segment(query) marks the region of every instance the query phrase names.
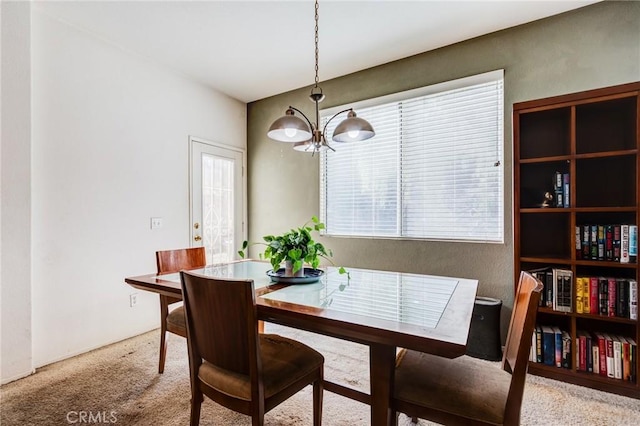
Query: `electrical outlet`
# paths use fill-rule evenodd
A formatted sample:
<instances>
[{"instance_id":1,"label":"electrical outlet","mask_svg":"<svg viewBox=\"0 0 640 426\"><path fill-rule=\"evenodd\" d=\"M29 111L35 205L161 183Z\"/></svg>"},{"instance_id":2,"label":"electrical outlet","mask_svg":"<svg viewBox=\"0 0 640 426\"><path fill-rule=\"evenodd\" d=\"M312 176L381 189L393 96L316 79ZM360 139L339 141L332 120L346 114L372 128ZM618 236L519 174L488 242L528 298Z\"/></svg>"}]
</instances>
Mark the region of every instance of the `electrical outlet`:
<instances>
[{"instance_id":1,"label":"electrical outlet","mask_svg":"<svg viewBox=\"0 0 640 426\"><path fill-rule=\"evenodd\" d=\"M162 226L163 222L161 217L151 217L151 229L155 229L162 228Z\"/></svg>"},{"instance_id":2,"label":"electrical outlet","mask_svg":"<svg viewBox=\"0 0 640 426\"><path fill-rule=\"evenodd\" d=\"M136 293L132 293L134 294L130 294L130 307L134 307L137 306L137 298L138 294Z\"/></svg>"}]
</instances>

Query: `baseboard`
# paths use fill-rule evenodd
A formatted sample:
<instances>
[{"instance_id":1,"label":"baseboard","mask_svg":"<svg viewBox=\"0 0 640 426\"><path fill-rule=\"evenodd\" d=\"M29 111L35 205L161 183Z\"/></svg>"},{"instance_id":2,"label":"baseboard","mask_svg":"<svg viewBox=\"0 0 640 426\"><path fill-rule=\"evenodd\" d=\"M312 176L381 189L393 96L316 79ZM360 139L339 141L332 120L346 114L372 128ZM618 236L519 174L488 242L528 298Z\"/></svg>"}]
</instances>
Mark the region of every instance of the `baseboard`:
<instances>
[{"instance_id":1,"label":"baseboard","mask_svg":"<svg viewBox=\"0 0 640 426\"><path fill-rule=\"evenodd\" d=\"M23 378L31 375L35 373L37 369L33 368L32 369L26 372L20 373L19 374L14 376L7 379L2 379L4 380L0 381L0 385L4 385L9 383Z\"/></svg>"},{"instance_id":2,"label":"baseboard","mask_svg":"<svg viewBox=\"0 0 640 426\"><path fill-rule=\"evenodd\" d=\"M140 335L150 332L159 328L157 325L145 331L142 331L127 337L117 339L112 341L108 341L104 343L97 345L89 347L83 348L52 360L48 360L44 363L35 366L34 373L36 370L55 363L84 354L88 352L121 342Z\"/></svg>"}]
</instances>

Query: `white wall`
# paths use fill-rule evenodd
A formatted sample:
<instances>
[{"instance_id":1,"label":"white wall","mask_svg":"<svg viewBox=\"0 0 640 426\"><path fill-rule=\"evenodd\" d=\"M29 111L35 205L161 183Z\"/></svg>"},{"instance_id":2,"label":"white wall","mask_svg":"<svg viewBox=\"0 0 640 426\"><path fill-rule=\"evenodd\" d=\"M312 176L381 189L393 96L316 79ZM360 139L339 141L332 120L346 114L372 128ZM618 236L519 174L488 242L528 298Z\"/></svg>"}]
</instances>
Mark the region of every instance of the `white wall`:
<instances>
[{"instance_id":1,"label":"white wall","mask_svg":"<svg viewBox=\"0 0 640 426\"><path fill-rule=\"evenodd\" d=\"M2 2L0 6L1 48L2 52L1 75L2 102L1 115L0 176L0 290L1 352L0 373L3 382L19 378L32 373L31 269L31 199L30 194L31 178L30 171L31 135L30 123L31 117L30 62L30 2Z\"/></svg>"},{"instance_id":2,"label":"white wall","mask_svg":"<svg viewBox=\"0 0 640 426\"><path fill-rule=\"evenodd\" d=\"M33 365L37 367L149 330L159 325L158 296L139 291L138 307L129 308L129 294L136 291L123 282L124 277L155 271L154 250L189 246L188 136L192 135L241 148L246 147L246 105L175 74L143 58L134 56L56 20L34 7L32 15L32 155L31 159L32 271L32 305ZM151 215L164 218L163 228L151 231L149 222ZM29 312L29 301L21 300L18 308Z\"/></svg>"}]
</instances>

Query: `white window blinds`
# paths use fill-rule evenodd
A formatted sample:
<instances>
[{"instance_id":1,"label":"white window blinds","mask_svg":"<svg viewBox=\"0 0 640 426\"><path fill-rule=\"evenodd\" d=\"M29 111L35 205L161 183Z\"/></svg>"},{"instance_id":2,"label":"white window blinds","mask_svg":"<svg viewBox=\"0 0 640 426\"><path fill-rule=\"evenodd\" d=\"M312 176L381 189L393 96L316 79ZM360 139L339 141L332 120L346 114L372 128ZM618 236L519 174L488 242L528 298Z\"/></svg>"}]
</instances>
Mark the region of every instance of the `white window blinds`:
<instances>
[{"instance_id":1,"label":"white window blinds","mask_svg":"<svg viewBox=\"0 0 640 426\"><path fill-rule=\"evenodd\" d=\"M430 93L418 96L412 91L409 98L357 108L357 113L373 125L377 136L367 141L348 143L330 143L336 152L322 152L321 157L321 215L330 235L497 242L503 242L503 87L502 71L491 73L478 84L473 77L456 81L445 90L424 90ZM330 122L326 135L331 135L340 118ZM323 121L331 116L323 113Z\"/></svg>"}]
</instances>

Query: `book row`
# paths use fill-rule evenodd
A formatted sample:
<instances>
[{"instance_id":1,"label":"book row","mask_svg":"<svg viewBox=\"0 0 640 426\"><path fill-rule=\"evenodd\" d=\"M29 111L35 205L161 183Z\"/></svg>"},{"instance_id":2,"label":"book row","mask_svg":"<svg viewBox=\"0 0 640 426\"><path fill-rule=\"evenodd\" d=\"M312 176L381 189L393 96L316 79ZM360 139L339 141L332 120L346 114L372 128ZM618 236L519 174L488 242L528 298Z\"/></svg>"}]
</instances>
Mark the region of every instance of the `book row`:
<instances>
[{"instance_id":1,"label":"book row","mask_svg":"<svg viewBox=\"0 0 640 426\"><path fill-rule=\"evenodd\" d=\"M544 288L542 292L539 305L545 307L551 308L554 310L565 312L572 312L572 302L573 298L572 289L573 279L571 270L560 269L556 268L547 267L528 271L543 283Z\"/></svg>"},{"instance_id":2,"label":"book row","mask_svg":"<svg viewBox=\"0 0 640 426\"><path fill-rule=\"evenodd\" d=\"M571 337L567 331L562 330L558 327L536 325L531 338L531 349L529 359L532 362L539 363L560 368L571 369Z\"/></svg>"},{"instance_id":3,"label":"book row","mask_svg":"<svg viewBox=\"0 0 640 426\"><path fill-rule=\"evenodd\" d=\"M605 277L576 277L576 313L599 315L632 319L637 321L638 315L638 292L636 280L632 279Z\"/></svg>"},{"instance_id":4,"label":"book row","mask_svg":"<svg viewBox=\"0 0 640 426\"><path fill-rule=\"evenodd\" d=\"M610 378L637 383L638 354L636 341L632 338L614 334L600 332L590 333L586 331L579 330L575 339L575 359L572 355L572 340L570 334L556 326L536 325L534 332L531 337L532 341L529 361L559 368L571 369L571 363L574 359L576 371L588 372Z\"/></svg>"},{"instance_id":5,"label":"book row","mask_svg":"<svg viewBox=\"0 0 640 426\"><path fill-rule=\"evenodd\" d=\"M585 260L610 261L624 263L637 263L637 225L619 224L583 224L575 227L575 247L576 259Z\"/></svg>"},{"instance_id":6,"label":"book row","mask_svg":"<svg viewBox=\"0 0 640 426\"><path fill-rule=\"evenodd\" d=\"M541 296L539 305L545 307L562 312L585 314L624 318L638 320L638 293L637 280L624 278L586 276L574 278L571 270L547 267L529 271L530 273L541 281L544 287ZM575 283L575 297L572 289Z\"/></svg>"},{"instance_id":7,"label":"book row","mask_svg":"<svg viewBox=\"0 0 640 426\"><path fill-rule=\"evenodd\" d=\"M619 379L636 383L637 379L637 344L635 340L631 338L613 334L596 332L592 333L585 331L579 330L575 339L576 347L576 370L598 374L604 377Z\"/></svg>"}]
</instances>

